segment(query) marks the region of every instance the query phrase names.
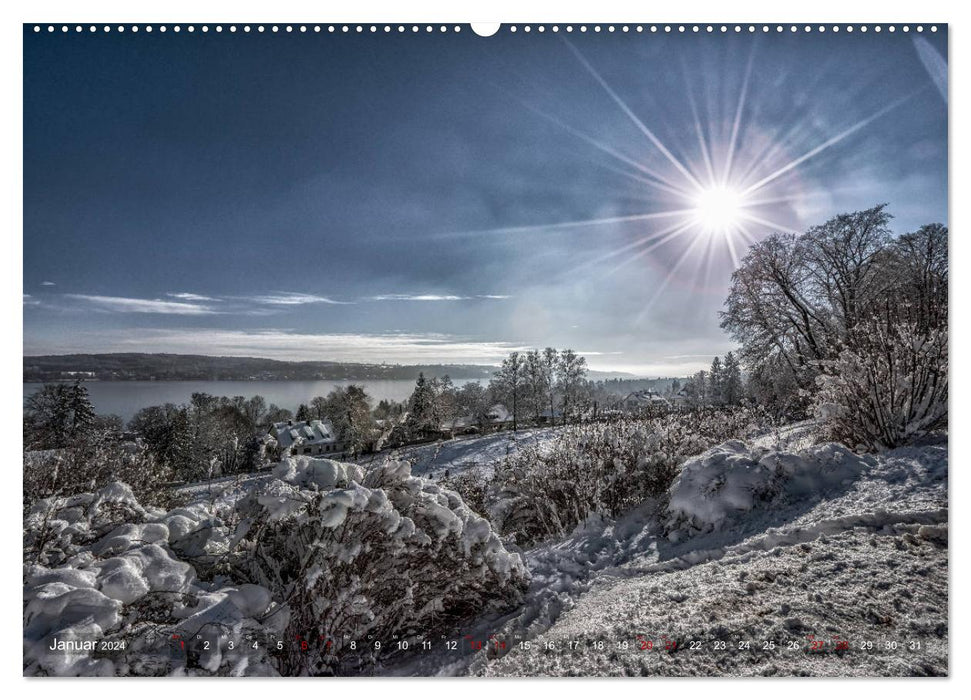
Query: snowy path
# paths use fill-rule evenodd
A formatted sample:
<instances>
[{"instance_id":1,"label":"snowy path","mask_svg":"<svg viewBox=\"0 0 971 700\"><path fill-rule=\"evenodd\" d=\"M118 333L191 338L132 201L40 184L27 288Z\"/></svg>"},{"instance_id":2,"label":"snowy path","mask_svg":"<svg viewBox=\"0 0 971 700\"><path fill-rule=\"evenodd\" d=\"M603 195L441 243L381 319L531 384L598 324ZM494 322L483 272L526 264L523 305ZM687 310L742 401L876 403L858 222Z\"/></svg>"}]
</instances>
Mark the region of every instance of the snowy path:
<instances>
[{"instance_id":1,"label":"snowy path","mask_svg":"<svg viewBox=\"0 0 971 700\"><path fill-rule=\"evenodd\" d=\"M564 541L546 544L526 553L533 578L525 606L508 615L483 617L462 631L474 638L486 639L493 634L507 642L505 657L483 652L457 659L445 657L414 660L394 671L403 674L562 675L717 674L919 675L947 673L947 448L943 445L899 449L866 459L869 465L859 479L824 490L815 498L745 513L716 531L673 543L664 535L656 504L648 501L615 522L589 521ZM703 642L704 653L648 654L636 650L638 634L662 644L662 635L686 645ZM836 638L876 644L882 652L831 653ZM714 641L749 644L745 654L713 653ZM809 634L827 641L823 650L809 652ZM785 437L789 445L804 440L804 431L796 427ZM623 638L629 642L626 651L614 647ZM793 642L801 650L777 650ZM528 652L517 644L530 639ZM920 643L919 654L907 646Z\"/></svg>"},{"instance_id":2,"label":"snowy path","mask_svg":"<svg viewBox=\"0 0 971 700\"><path fill-rule=\"evenodd\" d=\"M516 432L504 431L479 437L461 438L383 451L374 455L369 455L358 460L362 465L381 463L387 458L407 460L412 464L412 474L419 476L440 478L447 469L452 476L471 468L481 468L486 476L491 472L492 464L523 447L547 440L561 427L546 427L520 430Z\"/></svg>"}]
</instances>

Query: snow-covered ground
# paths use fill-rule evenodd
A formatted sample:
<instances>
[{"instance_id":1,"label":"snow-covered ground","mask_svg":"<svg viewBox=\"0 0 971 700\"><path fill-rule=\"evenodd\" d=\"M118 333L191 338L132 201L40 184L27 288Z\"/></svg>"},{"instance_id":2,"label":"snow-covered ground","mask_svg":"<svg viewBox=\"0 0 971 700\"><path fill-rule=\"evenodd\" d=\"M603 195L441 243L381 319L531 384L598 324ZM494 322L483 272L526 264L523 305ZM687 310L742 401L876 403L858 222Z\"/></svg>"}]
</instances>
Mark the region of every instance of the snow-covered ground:
<instances>
[{"instance_id":1,"label":"snow-covered ground","mask_svg":"<svg viewBox=\"0 0 971 700\"><path fill-rule=\"evenodd\" d=\"M487 675L709 675L900 675L947 674L947 447L942 444L861 457L844 452L845 470L859 473L824 484L816 494L792 498L782 491L731 515L707 531L693 532L663 527L671 512L646 504L615 523L590 523L567 541L535 549L527 558L534 579L527 609L503 625L502 634L513 639L532 639L529 651L513 643L505 657L495 662L474 661L470 670ZM677 651L662 653L666 638L678 642ZM850 652L835 652L837 639L851 643ZM807 451L815 456L832 452L832 445ZM638 635L653 642L652 651L642 650ZM820 650L811 650L811 635L826 643ZM707 501L721 501L726 494L711 492ZM715 642L726 642L727 650L715 650ZM627 650L616 647L626 639ZM570 654L570 641L579 649Z\"/></svg>"},{"instance_id":2,"label":"snow-covered ground","mask_svg":"<svg viewBox=\"0 0 971 700\"><path fill-rule=\"evenodd\" d=\"M364 465L378 464L389 458L409 461L412 465L412 474L439 479L448 470L451 477L474 467L487 475L491 473L494 462L510 455L522 448L549 440L561 429L557 427L522 429L514 433L508 430L478 437L462 437L420 445L398 448L363 457L358 462Z\"/></svg>"},{"instance_id":3,"label":"snow-covered ground","mask_svg":"<svg viewBox=\"0 0 971 700\"><path fill-rule=\"evenodd\" d=\"M859 456L833 444L810 447L811 426L803 423L758 439L751 444L726 443L685 464L685 472L698 476L695 511L723 515L708 523L689 520L669 504L647 501L614 522L591 518L565 540L546 544L525 553L532 578L525 605L511 614L472 622L466 631L471 638L504 640L505 651L493 649L457 659L444 656L411 659L393 671L400 674L489 675L939 675L947 673L947 443ZM749 491L746 498L732 490L733 482ZM791 452L777 452L770 448L791 447Z\"/></svg>"},{"instance_id":4,"label":"snow-covered ground","mask_svg":"<svg viewBox=\"0 0 971 700\"><path fill-rule=\"evenodd\" d=\"M729 441L687 461L665 498L645 501L615 521L592 516L569 536L522 553L532 578L522 604L510 611L467 619L456 633L463 639L484 640L483 651L431 651L392 658L374 672L383 675L938 675L948 673L947 441L861 456L837 445L812 445L812 424L804 423L765 432L746 443ZM167 548L185 549L215 511L224 512L252 489L271 489L275 478L293 479L279 470L182 487L191 503L168 513L137 513L140 524L98 535L98 503L128 504L131 495L112 491L60 509L65 533L90 544L65 547L65 561L25 569L25 658L35 658L47 672L111 673L115 668L105 661L87 664L64 661L35 646L57 629L65 637L89 638L131 616L147 597L172 590L172 578L190 594L170 612L173 624L214 619L246 629L266 618L263 588L201 583ZM492 463L524 445L551 439L554 429L537 429L400 449L396 456L413 462L413 474L438 477L474 467L490 473ZM213 669L266 674L272 667L265 659L245 663L228 657L209 661ZM206 532L198 546L219 549L230 544Z\"/></svg>"}]
</instances>

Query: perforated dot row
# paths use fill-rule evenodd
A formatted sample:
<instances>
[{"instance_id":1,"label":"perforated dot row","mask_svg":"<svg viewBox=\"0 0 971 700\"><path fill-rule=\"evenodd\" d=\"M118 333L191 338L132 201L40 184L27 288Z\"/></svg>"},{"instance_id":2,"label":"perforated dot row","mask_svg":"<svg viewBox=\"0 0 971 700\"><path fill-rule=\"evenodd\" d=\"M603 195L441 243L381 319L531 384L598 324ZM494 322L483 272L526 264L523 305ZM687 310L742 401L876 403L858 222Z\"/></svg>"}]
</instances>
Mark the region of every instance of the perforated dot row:
<instances>
[{"instance_id":1,"label":"perforated dot row","mask_svg":"<svg viewBox=\"0 0 971 700\"><path fill-rule=\"evenodd\" d=\"M205 25L86 25L33 25L34 33L75 32L119 32L184 32L275 33L366 33L434 33L462 32L461 25ZM872 32L937 32L938 26L908 25L693 25L563 25L510 25L504 29L510 33L523 32L571 32L674 33L779 33Z\"/></svg>"},{"instance_id":2,"label":"perforated dot row","mask_svg":"<svg viewBox=\"0 0 971 700\"><path fill-rule=\"evenodd\" d=\"M856 31L864 33L870 31L878 33L885 31L892 33L899 31L906 33L912 31L922 32L926 30L937 32L938 26L910 25L777 25L712 25L708 24L672 25L665 25L568 25L562 26L526 25L521 26L511 25L506 29L513 34L520 30L527 33L534 31L542 33L548 30L554 32L590 32L683 33L751 33L814 32L821 33L830 32L837 33L841 32L852 33Z\"/></svg>"},{"instance_id":3,"label":"perforated dot row","mask_svg":"<svg viewBox=\"0 0 971 700\"><path fill-rule=\"evenodd\" d=\"M86 31L90 33L101 32L107 33L114 32L123 33L127 31L134 33L141 31L148 33L155 31L162 33L169 32L179 33L184 31L191 33L197 32L262 33L268 32L273 33L363 33L394 32L403 33L462 32L461 25L211 25L86 25L34 25L33 30L36 34L45 31L52 33L58 31L64 33L71 32L80 33Z\"/></svg>"}]
</instances>

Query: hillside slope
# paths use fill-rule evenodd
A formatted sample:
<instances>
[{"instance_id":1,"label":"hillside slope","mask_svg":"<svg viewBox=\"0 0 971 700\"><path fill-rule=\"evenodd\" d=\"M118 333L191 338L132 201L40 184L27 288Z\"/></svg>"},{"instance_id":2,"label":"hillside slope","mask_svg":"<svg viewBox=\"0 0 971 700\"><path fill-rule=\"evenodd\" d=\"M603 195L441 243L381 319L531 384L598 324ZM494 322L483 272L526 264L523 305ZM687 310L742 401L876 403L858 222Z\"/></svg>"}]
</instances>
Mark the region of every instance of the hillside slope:
<instances>
[{"instance_id":1,"label":"hillside slope","mask_svg":"<svg viewBox=\"0 0 971 700\"><path fill-rule=\"evenodd\" d=\"M796 453L836 456L830 465L816 458L814 474L830 472L840 478L822 484L817 494L794 497L784 487L753 501L714 524L670 522L671 511L634 512L618 524L591 525L568 541L529 552L529 564L534 577L531 608L503 625L503 633L530 645L510 644L508 653L499 660L478 659L471 670L481 675L947 675L947 450L940 444L861 457L823 447ZM751 465L722 472L694 502L735 500L736 495L725 493L739 472L754 482ZM704 472L731 448L722 446L685 465L686 471Z\"/></svg>"}]
</instances>

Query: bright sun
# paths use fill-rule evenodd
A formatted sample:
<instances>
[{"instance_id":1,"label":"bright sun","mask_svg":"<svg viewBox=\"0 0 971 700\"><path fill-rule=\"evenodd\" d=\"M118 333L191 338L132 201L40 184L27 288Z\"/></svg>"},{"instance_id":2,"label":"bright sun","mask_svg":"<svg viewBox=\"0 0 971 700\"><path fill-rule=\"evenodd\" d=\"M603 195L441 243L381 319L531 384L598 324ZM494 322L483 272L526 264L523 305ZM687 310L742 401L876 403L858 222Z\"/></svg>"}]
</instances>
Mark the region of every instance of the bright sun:
<instances>
[{"instance_id":1,"label":"bright sun","mask_svg":"<svg viewBox=\"0 0 971 700\"><path fill-rule=\"evenodd\" d=\"M742 193L730 187L721 185L714 185L699 191L693 200L693 215L697 224L707 233L728 233L737 227L743 220L744 197Z\"/></svg>"}]
</instances>

